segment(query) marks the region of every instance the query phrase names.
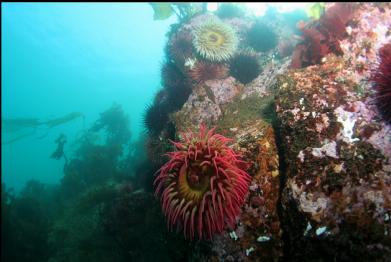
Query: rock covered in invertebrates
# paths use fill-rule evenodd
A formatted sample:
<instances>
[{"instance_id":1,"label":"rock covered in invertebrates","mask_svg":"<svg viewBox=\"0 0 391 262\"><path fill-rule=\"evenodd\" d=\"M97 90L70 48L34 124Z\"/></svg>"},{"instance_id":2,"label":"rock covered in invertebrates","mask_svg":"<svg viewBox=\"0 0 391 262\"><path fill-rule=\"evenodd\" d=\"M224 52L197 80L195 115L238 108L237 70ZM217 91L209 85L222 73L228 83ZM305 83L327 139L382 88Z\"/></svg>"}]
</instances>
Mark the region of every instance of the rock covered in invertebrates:
<instances>
[{"instance_id":1,"label":"rock covered in invertebrates","mask_svg":"<svg viewBox=\"0 0 391 262\"><path fill-rule=\"evenodd\" d=\"M391 128L380 118L375 105L371 101L372 86L363 76L368 75L369 69L358 66L355 38L362 35L353 27L351 38L343 40L342 47L344 51L343 58L332 55L325 56L321 64L307 67L301 70L291 70L285 75L279 77L276 83L276 108L281 130L281 144L286 165L286 182L283 190L282 199L284 223L283 227L290 245L286 255L300 259L335 259L336 249L340 256L349 259L386 259L391 253L390 229L391 193ZM380 34L367 40L371 50L360 54L368 65L375 61L376 49L386 36ZM377 13L378 9L370 4L364 4L358 11L357 29L363 27L370 12ZM372 28L367 31L376 31L389 22L372 19Z\"/></svg>"}]
</instances>

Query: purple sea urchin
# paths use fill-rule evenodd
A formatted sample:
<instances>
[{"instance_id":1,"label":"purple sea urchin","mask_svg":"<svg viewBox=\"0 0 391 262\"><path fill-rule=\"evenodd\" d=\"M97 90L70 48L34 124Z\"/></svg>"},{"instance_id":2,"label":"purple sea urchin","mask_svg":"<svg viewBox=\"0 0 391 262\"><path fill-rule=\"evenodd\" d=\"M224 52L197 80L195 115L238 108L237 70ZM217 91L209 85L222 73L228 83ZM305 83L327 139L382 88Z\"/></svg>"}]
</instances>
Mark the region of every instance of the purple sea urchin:
<instances>
[{"instance_id":1,"label":"purple sea urchin","mask_svg":"<svg viewBox=\"0 0 391 262\"><path fill-rule=\"evenodd\" d=\"M228 69L228 68L223 65L217 64L213 64L200 61L195 64L194 68L189 71L189 75L194 81L199 82L204 82L208 80L215 79L221 79L227 77Z\"/></svg>"},{"instance_id":2,"label":"purple sea urchin","mask_svg":"<svg viewBox=\"0 0 391 262\"><path fill-rule=\"evenodd\" d=\"M143 118L144 125L148 133L155 136L159 135L168 121L169 120L168 116L168 112L167 108L166 103L155 103L148 106L147 107L144 115Z\"/></svg>"},{"instance_id":3,"label":"purple sea urchin","mask_svg":"<svg viewBox=\"0 0 391 262\"><path fill-rule=\"evenodd\" d=\"M389 124L391 124L391 42L382 47L379 51L379 62L377 68L373 70L372 74L370 79L373 83L376 93L375 100L378 108L384 120Z\"/></svg>"},{"instance_id":4,"label":"purple sea urchin","mask_svg":"<svg viewBox=\"0 0 391 262\"><path fill-rule=\"evenodd\" d=\"M268 51L272 49L277 45L278 41L278 37L277 35L271 27L260 21L256 21L250 29L247 34L247 40L249 45L255 50L259 52L264 52Z\"/></svg>"},{"instance_id":5,"label":"purple sea urchin","mask_svg":"<svg viewBox=\"0 0 391 262\"><path fill-rule=\"evenodd\" d=\"M182 106L186 101L191 93L192 89L187 76L182 73L175 63L169 62L164 64L162 68L162 84L167 92L167 96L168 100L167 106L170 112L174 111L182 107Z\"/></svg>"},{"instance_id":6,"label":"purple sea urchin","mask_svg":"<svg viewBox=\"0 0 391 262\"><path fill-rule=\"evenodd\" d=\"M186 59L192 56L193 52L192 37L190 33L182 32L177 32L177 33L173 35L171 39L171 43L169 47L169 52L172 57L175 61L177 61L182 64L183 64Z\"/></svg>"},{"instance_id":7,"label":"purple sea urchin","mask_svg":"<svg viewBox=\"0 0 391 262\"><path fill-rule=\"evenodd\" d=\"M258 76L262 70L256 54L251 52L240 52L233 57L230 62L230 74L236 79L240 82L244 84L248 84Z\"/></svg>"}]
</instances>

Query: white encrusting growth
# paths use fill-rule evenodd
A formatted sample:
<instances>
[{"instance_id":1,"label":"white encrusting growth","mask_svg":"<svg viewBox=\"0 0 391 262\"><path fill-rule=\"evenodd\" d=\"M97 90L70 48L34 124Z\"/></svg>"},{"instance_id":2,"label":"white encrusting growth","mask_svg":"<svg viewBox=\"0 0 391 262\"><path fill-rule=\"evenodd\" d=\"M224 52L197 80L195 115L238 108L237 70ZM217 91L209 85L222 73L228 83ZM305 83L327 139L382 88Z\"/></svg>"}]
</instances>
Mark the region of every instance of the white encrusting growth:
<instances>
[{"instance_id":1,"label":"white encrusting growth","mask_svg":"<svg viewBox=\"0 0 391 262\"><path fill-rule=\"evenodd\" d=\"M270 240L270 237L266 236L262 236L258 237L257 241L260 242L265 242Z\"/></svg>"},{"instance_id":2,"label":"white encrusting growth","mask_svg":"<svg viewBox=\"0 0 391 262\"><path fill-rule=\"evenodd\" d=\"M248 248L250 249L246 249L246 256L249 256L251 252L253 252L255 249L252 247Z\"/></svg>"},{"instance_id":3,"label":"white encrusting growth","mask_svg":"<svg viewBox=\"0 0 391 262\"><path fill-rule=\"evenodd\" d=\"M356 113L343 110L341 106L334 111L336 112L338 116L337 121L341 123L343 126L342 135L343 133L344 140L346 140L346 142L354 142L359 141L359 138L352 138L353 134L353 129L357 119L356 118Z\"/></svg>"},{"instance_id":4,"label":"white encrusting growth","mask_svg":"<svg viewBox=\"0 0 391 262\"><path fill-rule=\"evenodd\" d=\"M326 232L327 227L321 227L316 230L316 235L318 236Z\"/></svg>"},{"instance_id":5,"label":"white encrusting growth","mask_svg":"<svg viewBox=\"0 0 391 262\"><path fill-rule=\"evenodd\" d=\"M236 241L238 238L238 237L235 231L233 231L229 233L230 237Z\"/></svg>"}]
</instances>

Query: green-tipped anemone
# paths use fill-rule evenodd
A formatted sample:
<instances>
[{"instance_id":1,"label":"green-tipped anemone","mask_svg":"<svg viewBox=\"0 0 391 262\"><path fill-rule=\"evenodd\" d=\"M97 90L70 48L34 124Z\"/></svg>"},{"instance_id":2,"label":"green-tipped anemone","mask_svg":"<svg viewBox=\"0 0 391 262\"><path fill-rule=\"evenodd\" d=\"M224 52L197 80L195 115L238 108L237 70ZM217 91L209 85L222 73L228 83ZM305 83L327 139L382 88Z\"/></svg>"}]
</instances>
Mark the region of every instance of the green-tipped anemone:
<instances>
[{"instance_id":1,"label":"green-tipped anemone","mask_svg":"<svg viewBox=\"0 0 391 262\"><path fill-rule=\"evenodd\" d=\"M238 40L235 32L233 28L217 19L209 19L204 22L197 27L193 32L193 44L196 50L202 57L206 59L214 62L218 62L228 60L232 56L235 51L237 47Z\"/></svg>"}]
</instances>

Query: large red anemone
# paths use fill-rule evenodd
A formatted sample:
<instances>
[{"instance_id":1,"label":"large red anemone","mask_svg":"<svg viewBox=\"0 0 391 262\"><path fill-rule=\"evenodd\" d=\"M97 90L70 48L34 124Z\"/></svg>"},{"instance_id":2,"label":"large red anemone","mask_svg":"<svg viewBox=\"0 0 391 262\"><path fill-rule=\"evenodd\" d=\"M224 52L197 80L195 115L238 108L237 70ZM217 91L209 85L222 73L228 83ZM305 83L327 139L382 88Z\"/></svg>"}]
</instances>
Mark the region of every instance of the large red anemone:
<instances>
[{"instance_id":1,"label":"large red anemone","mask_svg":"<svg viewBox=\"0 0 391 262\"><path fill-rule=\"evenodd\" d=\"M190 131L181 134L182 142L172 142L176 148L176 151L168 153L170 160L158 170L158 175L154 182L156 196L160 196L163 211L167 219L168 228L172 228L174 225L183 230L185 238L193 239L196 232L199 239L206 238L210 240L215 233L220 233L228 227L233 227L236 221L236 217L240 212L240 208L244 202L251 178L245 170L248 166L247 162L240 160L241 156L233 151L227 144L231 140L219 134L214 134L215 128L209 130L202 124L198 133Z\"/></svg>"}]
</instances>

